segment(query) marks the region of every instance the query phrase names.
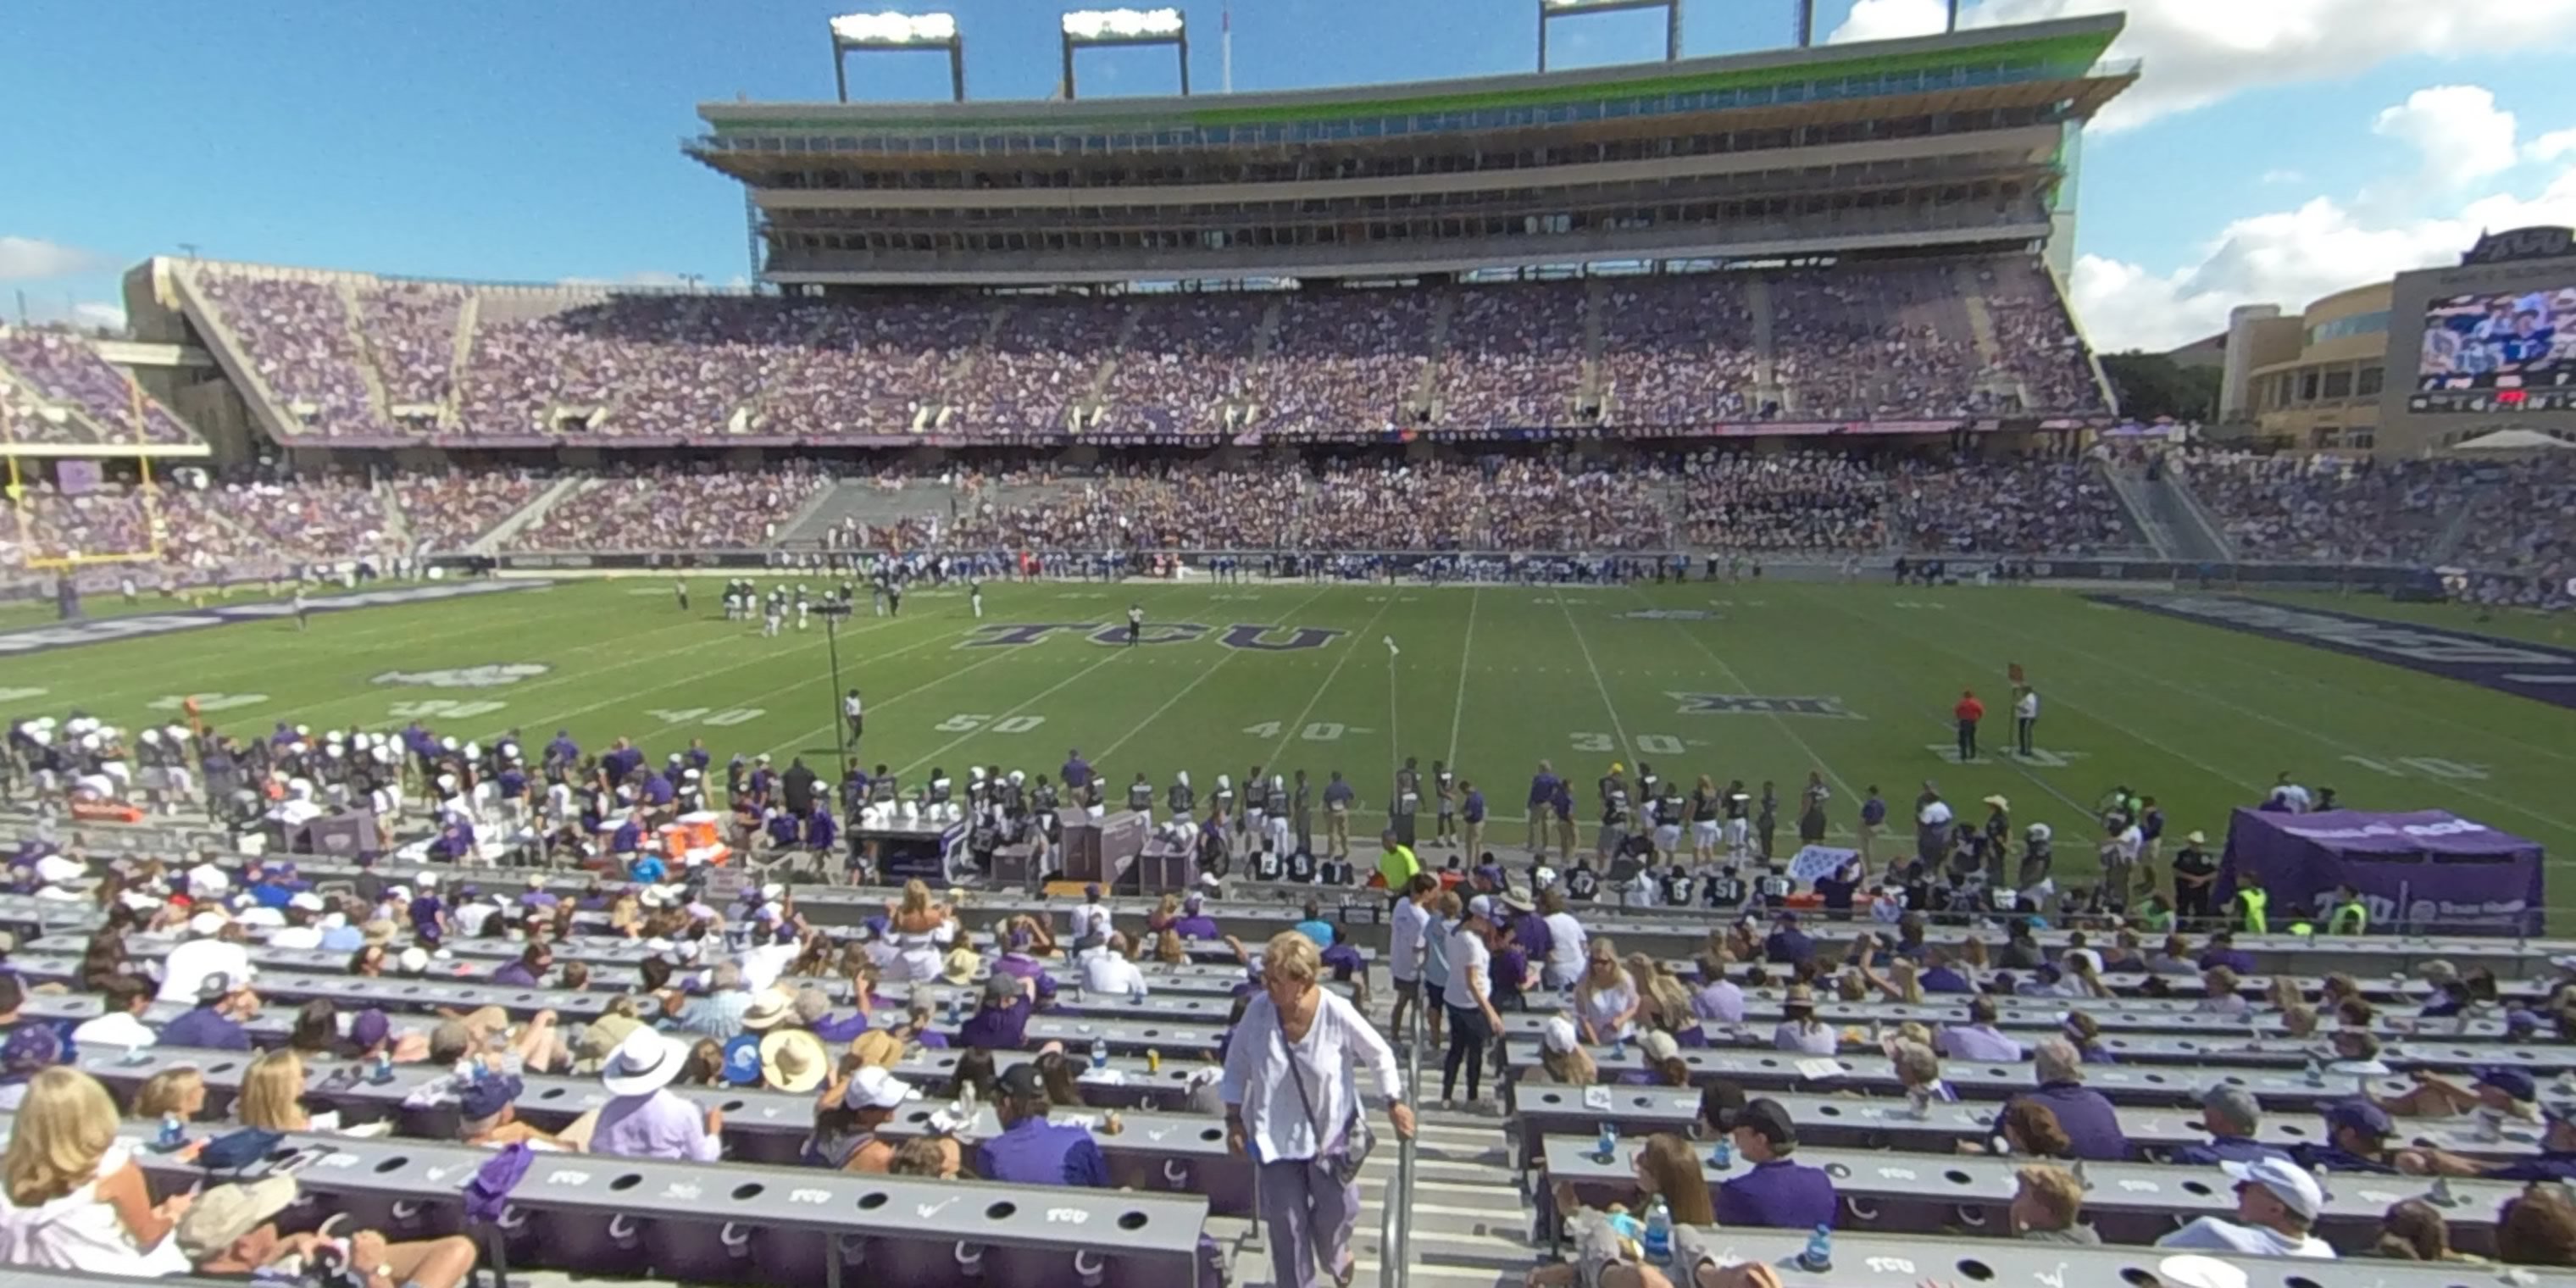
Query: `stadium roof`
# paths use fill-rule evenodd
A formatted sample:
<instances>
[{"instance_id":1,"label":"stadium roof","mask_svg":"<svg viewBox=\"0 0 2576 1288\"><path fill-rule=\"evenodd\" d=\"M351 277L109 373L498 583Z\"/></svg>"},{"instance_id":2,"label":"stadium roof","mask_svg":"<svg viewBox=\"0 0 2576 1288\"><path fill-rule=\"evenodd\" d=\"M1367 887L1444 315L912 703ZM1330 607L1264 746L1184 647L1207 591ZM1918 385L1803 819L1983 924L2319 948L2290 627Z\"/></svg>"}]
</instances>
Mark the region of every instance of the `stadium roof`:
<instances>
[{"instance_id":1,"label":"stadium roof","mask_svg":"<svg viewBox=\"0 0 2576 1288\"><path fill-rule=\"evenodd\" d=\"M1401 115L1501 107L1536 107L1616 96L1755 88L1776 83L1809 81L1830 73L1865 76L2002 63L2062 67L2068 77L2083 76L2103 55L2126 21L2115 13L1892 40L1736 54L1683 60L1385 85L1188 97L893 103L701 103L697 112L715 130L788 132L854 129L1130 126L1139 121L1210 126L1327 120L1358 115Z\"/></svg>"}]
</instances>

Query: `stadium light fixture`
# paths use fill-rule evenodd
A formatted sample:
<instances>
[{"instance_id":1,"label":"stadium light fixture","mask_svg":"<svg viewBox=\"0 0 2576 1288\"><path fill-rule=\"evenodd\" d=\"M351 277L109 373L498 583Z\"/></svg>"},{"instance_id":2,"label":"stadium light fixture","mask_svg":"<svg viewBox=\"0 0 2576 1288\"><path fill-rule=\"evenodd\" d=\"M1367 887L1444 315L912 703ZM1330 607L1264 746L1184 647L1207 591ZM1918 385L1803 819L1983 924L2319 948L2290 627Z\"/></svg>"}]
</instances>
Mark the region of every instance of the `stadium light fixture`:
<instances>
[{"instance_id":1,"label":"stadium light fixture","mask_svg":"<svg viewBox=\"0 0 2576 1288\"><path fill-rule=\"evenodd\" d=\"M954 14L942 13L911 15L895 12L846 14L832 18L829 23L838 96L843 104L849 101L846 60L852 51L871 52L930 50L945 50L949 56L953 100L963 102L966 96L963 68L963 40Z\"/></svg>"},{"instance_id":2,"label":"stadium light fixture","mask_svg":"<svg viewBox=\"0 0 2576 1288\"><path fill-rule=\"evenodd\" d=\"M1177 50L1180 93L1186 97L1190 92L1187 27L1185 14L1173 7L1148 10L1128 9L1071 11L1063 14L1060 23L1062 62L1062 96L1069 100L1075 97L1075 50L1085 47L1171 45Z\"/></svg>"},{"instance_id":3,"label":"stadium light fixture","mask_svg":"<svg viewBox=\"0 0 2576 1288\"><path fill-rule=\"evenodd\" d=\"M1674 63L1680 56L1682 22L1682 0L1537 0L1538 19L1537 70L1543 73L1547 70L1547 39L1551 20L1594 14L1629 10L1661 8L1667 11L1665 61Z\"/></svg>"}]
</instances>

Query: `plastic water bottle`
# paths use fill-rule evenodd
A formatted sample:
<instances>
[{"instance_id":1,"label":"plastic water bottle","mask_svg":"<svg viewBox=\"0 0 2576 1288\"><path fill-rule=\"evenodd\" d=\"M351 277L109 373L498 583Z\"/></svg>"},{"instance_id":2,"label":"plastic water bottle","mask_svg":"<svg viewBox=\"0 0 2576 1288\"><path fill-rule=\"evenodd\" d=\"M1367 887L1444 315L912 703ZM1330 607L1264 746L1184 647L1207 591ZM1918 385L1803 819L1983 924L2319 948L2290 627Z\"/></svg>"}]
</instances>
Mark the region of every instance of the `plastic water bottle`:
<instances>
[{"instance_id":1,"label":"plastic water bottle","mask_svg":"<svg viewBox=\"0 0 2576 1288\"><path fill-rule=\"evenodd\" d=\"M1831 1243L1831 1230L1829 1226L1819 1224L1814 1230L1797 1260L1798 1267L1815 1274L1830 1271L1832 1266Z\"/></svg>"},{"instance_id":2,"label":"plastic water bottle","mask_svg":"<svg viewBox=\"0 0 2576 1288\"><path fill-rule=\"evenodd\" d=\"M1734 1161L1734 1153L1730 1137L1722 1136L1716 1142L1709 1155L1709 1164L1720 1172L1730 1170Z\"/></svg>"},{"instance_id":3,"label":"plastic water bottle","mask_svg":"<svg viewBox=\"0 0 2576 1288\"><path fill-rule=\"evenodd\" d=\"M946 997L945 1013L947 1022L954 1024L960 1022L962 1004L959 994L952 991Z\"/></svg>"},{"instance_id":4,"label":"plastic water bottle","mask_svg":"<svg viewBox=\"0 0 2576 1288\"><path fill-rule=\"evenodd\" d=\"M164 1150L175 1150L185 1142L186 1122L176 1111L163 1114L160 1130L155 1143Z\"/></svg>"},{"instance_id":5,"label":"plastic water bottle","mask_svg":"<svg viewBox=\"0 0 2576 1288\"><path fill-rule=\"evenodd\" d=\"M1613 1159L1617 1156L1619 1144L1618 1130L1614 1122L1604 1121L1600 1124L1597 1145L1598 1156L1604 1160Z\"/></svg>"},{"instance_id":6,"label":"plastic water bottle","mask_svg":"<svg viewBox=\"0 0 2576 1288\"><path fill-rule=\"evenodd\" d=\"M1643 1243L1644 1258L1650 1265L1665 1266L1670 1264L1673 1251L1673 1224L1669 1206L1664 1196L1657 1193L1650 1202L1646 1216Z\"/></svg>"},{"instance_id":7,"label":"plastic water bottle","mask_svg":"<svg viewBox=\"0 0 2576 1288\"><path fill-rule=\"evenodd\" d=\"M1141 977L1131 981L1128 997L1131 1006L1141 1007L1146 997L1146 987Z\"/></svg>"},{"instance_id":8,"label":"plastic water bottle","mask_svg":"<svg viewBox=\"0 0 2576 1288\"><path fill-rule=\"evenodd\" d=\"M2323 1085L2325 1080L2323 1067L2317 1059L2312 1056L2308 1060L2306 1066L2306 1081L2311 1085Z\"/></svg>"},{"instance_id":9,"label":"plastic water bottle","mask_svg":"<svg viewBox=\"0 0 2576 1288\"><path fill-rule=\"evenodd\" d=\"M373 1081L379 1084L389 1083L394 1080L394 1064L389 1050L380 1050L375 1057L373 1069Z\"/></svg>"},{"instance_id":10,"label":"plastic water bottle","mask_svg":"<svg viewBox=\"0 0 2576 1288\"><path fill-rule=\"evenodd\" d=\"M1092 1069L1096 1071L1106 1069L1109 1063L1109 1054L1104 1040L1095 1038L1090 1047L1090 1062Z\"/></svg>"}]
</instances>

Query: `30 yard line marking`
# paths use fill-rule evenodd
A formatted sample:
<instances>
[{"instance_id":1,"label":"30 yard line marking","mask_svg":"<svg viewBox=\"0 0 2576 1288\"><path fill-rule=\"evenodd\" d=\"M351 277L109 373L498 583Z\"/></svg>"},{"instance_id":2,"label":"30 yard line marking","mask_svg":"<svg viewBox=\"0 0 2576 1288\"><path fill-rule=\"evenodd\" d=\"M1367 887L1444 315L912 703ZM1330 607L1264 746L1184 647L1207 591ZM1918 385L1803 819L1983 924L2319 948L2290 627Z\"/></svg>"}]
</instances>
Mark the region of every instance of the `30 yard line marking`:
<instances>
[{"instance_id":1,"label":"30 yard line marking","mask_svg":"<svg viewBox=\"0 0 2576 1288\"><path fill-rule=\"evenodd\" d=\"M1827 761L1776 711L1766 716L1779 732L1787 738L1814 765L1825 773L1857 810L1864 797L1853 789L1852 784ZM1683 621L1672 620L1667 623L1703 652L1737 690L1749 694L1754 691L1725 659ZM1642 601L1651 602L1642 590L1632 586L1631 590Z\"/></svg>"},{"instance_id":2,"label":"30 yard line marking","mask_svg":"<svg viewBox=\"0 0 2576 1288\"><path fill-rule=\"evenodd\" d=\"M1466 685L1481 587L1471 588L1470 614L1462 647L1458 684L1453 707L1453 721L1446 763L1454 771L1458 763L1458 750L1464 707L1464 690Z\"/></svg>"},{"instance_id":3,"label":"30 yard line marking","mask_svg":"<svg viewBox=\"0 0 2576 1288\"><path fill-rule=\"evenodd\" d=\"M1103 761L1148 727L1240 653L1240 650L1226 649L1225 654L1171 696L1119 739L1105 747L1099 754ZM1282 613L1276 615L1268 625L1275 627L1282 624L1326 593L1330 588L1326 587ZM1275 759L1261 762L1266 766L1274 764ZM1252 785L1246 783L1245 790L1249 791Z\"/></svg>"},{"instance_id":4,"label":"30 yard line marking","mask_svg":"<svg viewBox=\"0 0 2576 1288\"><path fill-rule=\"evenodd\" d=\"M1590 652L1588 646L1560 590L1556 592L1554 597L1572 632L1604 704L1618 742L1622 760L1631 761L1636 759L1623 723L1609 694L1601 671Z\"/></svg>"}]
</instances>

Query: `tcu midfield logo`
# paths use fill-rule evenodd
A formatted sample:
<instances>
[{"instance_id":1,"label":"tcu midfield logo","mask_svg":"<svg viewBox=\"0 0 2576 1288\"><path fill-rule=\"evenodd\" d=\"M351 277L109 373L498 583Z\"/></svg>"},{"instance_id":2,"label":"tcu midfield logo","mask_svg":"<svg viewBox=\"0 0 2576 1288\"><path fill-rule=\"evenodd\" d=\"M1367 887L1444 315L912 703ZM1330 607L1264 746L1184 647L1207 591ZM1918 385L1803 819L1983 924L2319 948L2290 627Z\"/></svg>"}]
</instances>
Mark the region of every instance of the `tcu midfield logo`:
<instances>
[{"instance_id":1,"label":"tcu midfield logo","mask_svg":"<svg viewBox=\"0 0 2576 1288\"><path fill-rule=\"evenodd\" d=\"M1123 624L1079 623L995 623L976 627L958 647L997 647L1035 644L1053 633L1068 632L1085 634L1096 645L1125 646L1128 628ZM1332 628L1266 626L1257 624L1238 624L1223 628L1216 641L1225 647L1240 650L1286 652L1319 648L1349 632ZM1137 638L1140 645L1168 645L1199 641L1217 633L1219 628L1196 623L1157 623L1144 625Z\"/></svg>"}]
</instances>

